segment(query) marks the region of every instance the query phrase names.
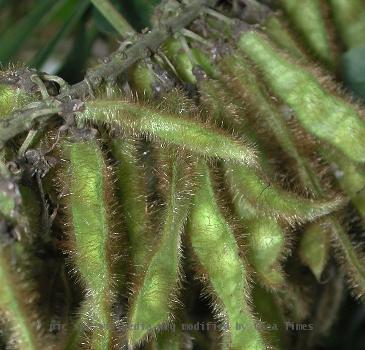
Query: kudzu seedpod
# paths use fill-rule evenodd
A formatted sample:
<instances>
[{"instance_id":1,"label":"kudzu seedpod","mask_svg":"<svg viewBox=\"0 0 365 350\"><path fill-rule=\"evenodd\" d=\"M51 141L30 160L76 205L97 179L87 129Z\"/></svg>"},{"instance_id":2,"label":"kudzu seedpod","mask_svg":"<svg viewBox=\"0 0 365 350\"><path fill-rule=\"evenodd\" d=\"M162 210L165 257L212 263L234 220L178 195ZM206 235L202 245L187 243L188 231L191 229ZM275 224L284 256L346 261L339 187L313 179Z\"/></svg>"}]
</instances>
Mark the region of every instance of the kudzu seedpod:
<instances>
[{"instance_id":1,"label":"kudzu seedpod","mask_svg":"<svg viewBox=\"0 0 365 350\"><path fill-rule=\"evenodd\" d=\"M180 114L170 112L169 110L165 111L150 105L126 100L96 100L85 103L85 110L77 114L77 119L81 122L92 122L117 127L134 134L146 136L155 140L180 147L189 151L203 155L209 158L216 158L227 159L253 166L255 165L256 159L255 151L243 141L234 138L222 130L216 129L208 125L185 116L185 110ZM182 95L180 99L174 99L176 98L172 95L165 98L178 102L185 99Z\"/></svg>"},{"instance_id":2,"label":"kudzu seedpod","mask_svg":"<svg viewBox=\"0 0 365 350\"><path fill-rule=\"evenodd\" d=\"M111 308L114 300L114 279L112 265L115 259L113 252L113 224L111 216L113 212L111 203L112 197L110 178L110 171L107 167L102 153L96 140L80 140L63 145L65 155L69 160L69 169L65 170L61 175L69 194L65 197L70 225L70 238L74 246L73 258L75 266L80 275L81 281L86 286L86 298L84 302L88 311L86 325L91 331L89 342L91 349L106 349L114 342L113 335L113 329L114 321Z\"/></svg>"},{"instance_id":3,"label":"kudzu seedpod","mask_svg":"<svg viewBox=\"0 0 365 350\"><path fill-rule=\"evenodd\" d=\"M365 45L365 3L361 0L329 0L333 15L338 28L339 33L343 41L348 48L358 47Z\"/></svg>"},{"instance_id":4,"label":"kudzu seedpod","mask_svg":"<svg viewBox=\"0 0 365 350\"><path fill-rule=\"evenodd\" d=\"M13 80L8 78L11 77L16 73L9 70L10 71L0 71L0 118L7 116L16 110L21 108L27 104L31 102L36 100L34 95L19 87L11 83Z\"/></svg>"},{"instance_id":5,"label":"kudzu seedpod","mask_svg":"<svg viewBox=\"0 0 365 350\"><path fill-rule=\"evenodd\" d=\"M187 83L196 84L197 81L193 71L194 66L192 61L188 54L183 47L180 40L175 38L169 38L163 45L162 49L167 58L168 58L174 67L179 77L182 81Z\"/></svg>"},{"instance_id":6,"label":"kudzu seedpod","mask_svg":"<svg viewBox=\"0 0 365 350\"><path fill-rule=\"evenodd\" d=\"M365 218L365 175L363 171L362 167L347 158L343 155L337 152L335 153L328 149L321 149L321 155L330 162L333 169L334 174L340 186L344 192L348 195L352 202L354 206L363 218Z\"/></svg>"},{"instance_id":7,"label":"kudzu seedpod","mask_svg":"<svg viewBox=\"0 0 365 350\"><path fill-rule=\"evenodd\" d=\"M116 167L116 175L118 182L118 191L123 213L123 217L128 233L131 257L135 269L140 269L145 264L146 258L149 253L149 249L152 240L148 212L148 206L147 197L148 193L147 186L147 178L144 167L140 162L136 141L119 138L112 140L111 146L113 156L117 162Z\"/></svg>"},{"instance_id":8,"label":"kudzu seedpod","mask_svg":"<svg viewBox=\"0 0 365 350\"><path fill-rule=\"evenodd\" d=\"M231 56L221 63L222 70L226 75L224 79L232 91L237 97L241 96L255 113L257 118L263 121L263 125L273 134L284 152L296 162L296 170L304 185L310 189L312 186L313 177L308 169L310 168L307 160L301 156L296 146L294 137L288 128L283 117L282 113L276 105L271 102L252 69L249 64L243 57Z\"/></svg>"},{"instance_id":9,"label":"kudzu seedpod","mask_svg":"<svg viewBox=\"0 0 365 350\"><path fill-rule=\"evenodd\" d=\"M239 44L240 49L254 62L256 67L263 74L263 79L269 86L274 94L281 98L287 105L293 109L301 125L311 134L339 149L351 159L358 162L365 162L365 123L361 116L360 112L356 106L333 94L321 86L316 76L308 70L277 51L275 47L261 35L254 32L248 32L240 37Z\"/></svg>"},{"instance_id":10,"label":"kudzu seedpod","mask_svg":"<svg viewBox=\"0 0 365 350\"><path fill-rule=\"evenodd\" d=\"M149 65L141 62L138 62L131 67L128 71L128 79L130 83L131 87L137 94L139 98L148 98L152 97L153 93L153 85L155 81L155 77L153 71Z\"/></svg>"},{"instance_id":11,"label":"kudzu seedpod","mask_svg":"<svg viewBox=\"0 0 365 350\"><path fill-rule=\"evenodd\" d=\"M233 195L239 201L247 201L257 210L263 214L275 218L280 218L292 224L313 220L317 218L328 214L338 209L343 203L342 199L338 197L331 200L316 200L300 197L293 193L289 193L281 189L274 184L264 180L263 176L254 169L251 169L226 162L224 164L226 182L227 180Z\"/></svg>"},{"instance_id":12,"label":"kudzu seedpod","mask_svg":"<svg viewBox=\"0 0 365 350\"><path fill-rule=\"evenodd\" d=\"M252 296L254 309L258 316L264 323L269 328L267 334L270 344L276 349L287 349L288 347L284 332L284 316L280 307L279 306L276 296L262 287L261 287L259 283L255 283L252 292Z\"/></svg>"},{"instance_id":13,"label":"kudzu seedpod","mask_svg":"<svg viewBox=\"0 0 365 350\"><path fill-rule=\"evenodd\" d=\"M8 339L8 344L12 344L12 348L19 350L29 350L52 349L51 343L44 337L42 326L42 322L36 309L36 304L37 294L32 282L28 279L27 272L23 270L18 261L14 262L14 257L25 261L28 259L27 263L31 262L31 256L27 255L25 260L25 253L19 243L13 243L12 245L0 246L0 311L5 335ZM14 251L20 247L20 254L14 254ZM11 333L7 336L7 332Z\"/></svg>"},{"instance_id":14,"label":"kudzu seedpod","mask_svg":"<svg viewBox=\"0 0 365 350\"><path fill-rule=\"evenodd\" d=\"M249 261L260 279L267 287L276 288L283 285L284 281L284 278L279 264L284 255L285 247L285 235L282 228L275 219L265 218L267 217L259 216L255 219L245 222L247 237L247 253Z\"/></svg>"},{"instance_id":15,"label":"kudzu seedpod","mask_svg":"<svg viewBox=\"0 0 365 350\"><path fill-rule=\"evenodd\" d=\"M305 0L301 1L293 0L281 0L281 3L293 24L299 31L308 46L316 57L317 57L322 61L330 66L334 65L334 58L332 53L330 40L325 20L322 13L320 0Z\"/></svg>"},{"instance_id":16,"label":"kudzu seedpod","mask_svg":"<svg viewBox=\"0 0 365 350\"><path fill-rule=\"evenodd\" d=\"M286 27L283 23L284 19L279 17L274 16L270 16L267 20L264 25L266 34L280 47L284 50L298 59L302 59L305 58L305 54L297 42L292 36L290 31Z\"/></svg>"},{"instance_id":17,"label":"kudzu seedpod","mask_svg":"<svg viewBox=\"0 0 365 350\"><path fill-rule=\"evenodd\" d=\"M166 200L159 239L145 263L146 266L139 281L134 284L132 299L128 314L128 323L129 327L127 337L129 346L133 347L139 344L152 332L158 327L171 321L173 306L180 279L181 236L192 200L194 182L193 178L194 166L190 157L177 151L172 151L162 162L162 168L165 192Z\"/></svg>"},{"instance_id":18,"label":"kudzu seedpod","mask_svg":"<svg viewBox=\"0 0 365 350\"><path fill-rule=\"evenodd\" d=\"M219 72L212 62L211 61L211 60L205 52L201 49L197 47L192 47L191 50L192 57L196 66L199 66L207 75L209 77L213 79L217 79L219 76Z\"/></svg>"},{"instance_id":19,"label":"kudzu seedpod","mask_svg":"<svg viewBox=\"0 0 365 350\"><path fill-rule=\"evenodd\" d=\"M317 221L318 222L311 223L306 227L300 240L299 248L298 253L300 258L304 265L308 266L313 273L319 282L321 280L321 276L326 266L327 262L329 258L330 242L330 236L331 232L329 231L328 224L327 220Z\"/></svg>"},{"instance_id":20,"label":"kudzu seedpod","mask_svg":"<svg viewBox=\"0 0 365 350\"><path fill-rule=\"evenodd\" d=\"M147 350L166 350L164 349L172 350L176 350L191 349L191 341L189 337L186 333L181 331L182 325L178 323L174 328L167 330L162 330L162 333L157 334L156 339L153 343Z\"/></svg>"},{"instance_id":21,"label":"kudzu seedpod","mask_svg":"<svg viewBox=\"0 0 365 350\"><path fill-rule=\"evenodd\" d=\"M208 168L204 161L200 161L198 169L198 173L200 177L198 188L194 201L194 206L189 216L188 229L192 250L203 270L212 292L220 318L227 328L223 341L223 349L266 349L261 333L256 326L256 322L248 303L249 288L247 281L248 277L245 266L239 254L239 248L233 230L222 214L213 191L211 176Z\"/></svg>"},{"instance_id":22,"label":"kudzu seedpod","mask_svg":"<svg viewBox=\"0 0 365 350\"><path fill-rule=\"evenodd\" d=\"M365 294L365 261L364 254L359 247L354 244L344 230L337 218L331 217L330 226L329 228L332 233L332 242L337 254L337 257L346 273L349 286L352 290L353 295L358 298L363 298Z\"/></svg>"},{"instance_id":23,"label":"kudzu seedpod","mask_svg":"<svg viewBox=\"0 0 365 350\"><path fill-rule=\"evenodd\" d=\"M233 204L235 213L242 223L242 225L246 227L248 256L250 262L259 276L260 281L266 285L274 288L282 284L283 278L279 265L282 255L285 243L285 236L282 227L277 223L276 219L261 215L259 211L252 205L241 197L233 195ZM244 121L244 117L241 113L237 113L239 110L221 90L222 86L218 82L205 80L200 84L201 90L201 101L209 111L217 123L221 123L228 124L227 127L231 127L242 133L247 130L247 126L243 126ZM267 162L261 154L259 160L265 170L270 171L267 167ZM262 255L266 255L271 248L270 259L261 260ZM281 249L277 248L281 241ZM250 136L253 136L250 131Z\"/></svg>"}]
</instances>

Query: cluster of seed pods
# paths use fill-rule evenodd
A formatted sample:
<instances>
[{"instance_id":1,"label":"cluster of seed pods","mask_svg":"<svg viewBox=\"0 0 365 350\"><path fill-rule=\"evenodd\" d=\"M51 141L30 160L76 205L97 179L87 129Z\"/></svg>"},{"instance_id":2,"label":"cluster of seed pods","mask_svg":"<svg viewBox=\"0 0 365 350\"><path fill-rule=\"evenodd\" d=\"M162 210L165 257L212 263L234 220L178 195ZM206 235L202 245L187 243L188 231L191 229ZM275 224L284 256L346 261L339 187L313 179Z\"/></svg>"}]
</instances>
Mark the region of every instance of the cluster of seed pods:
<instances>
[{"instance_id":1,"label":"cluster of seed pods","mask_svg":"<svg viewBox=\"0 0 365 350\"><path fill-rule=\"evenodd\" d=\"M361 222L365 215L364 187L365 135L364 108L341 89L329 76L338 66L340 49L334 45L334 36L339 35L348 50L364 46L365 6L360 0L330 0L324 9L318 0L297 1L281 0L282 13L272 14L260 25L237 33L238 22L211 10L204 24L193 23L188 34L180 33L169 39L155 56L130 68L123 86L106 86L75 115L75 123L62 133L51 126L38 146L59 161L40 181L43 185L34 191L34 183L20 178L19 194L1 190L1 217L10 228L19 207L23 227L27 228L24 240L0 241L0 308L4 318L4 342L14 349L190 349L195 340L202 349L294 349L295 342L282 327L285 318L300 322L321 322L318 333L325 333L331 325L340 299L327 295L333 287L340 292L343 278L356 299L365 296L365 260L362 245L348 234L354 216ZM52 317L41 307L37 291L44 284L37 281L31 265L40 266L42 261L34 254L42 222L33 218L40 217L45 203L44 192L59 209L52 227L42 241L67 256L68 277L62 288L70 294L68 283L82 288L79 304L68 309L64 322L68 326L66 334L48 334L46 325ZM208 297L217 334L196 339L180 325L192 323L193 317L183 310L189 293L192 270ZM37 92L26 93L19 87L3 83L0 87L0 115L6 115L36 99ZM7 146L1 152L1 161L9 162L15 158L14 150ZM322 314L312 315L314 293L319 293L316 308L328 306ZM309 278L302 282L295 266L307 266ZM331 268L337 274L325 282ZM333 23L326 17L329 10L333 15ZM266 329L271 324L280 325L277 329ZM219 30L223 20L226 30Z\"/></svg>"}]
</instances>

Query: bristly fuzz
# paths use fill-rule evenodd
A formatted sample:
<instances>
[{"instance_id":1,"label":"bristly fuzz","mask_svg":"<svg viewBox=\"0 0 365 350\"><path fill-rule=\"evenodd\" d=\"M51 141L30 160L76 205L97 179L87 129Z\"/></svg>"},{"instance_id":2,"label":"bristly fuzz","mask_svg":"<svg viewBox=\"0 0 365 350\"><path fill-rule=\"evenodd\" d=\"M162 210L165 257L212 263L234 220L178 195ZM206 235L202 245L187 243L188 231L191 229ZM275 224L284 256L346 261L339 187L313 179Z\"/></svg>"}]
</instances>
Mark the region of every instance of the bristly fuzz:
<instances>
[{"instance_id":1,"label":"bristly fuzz","mask_svg":"<svg viewBox=\"0 0 365 350\"><path fill-rule=\"evenodd\" d=\"M69 168L63 171L61 176L70 194L65 198L71 230L70 237L74 247L72 253L75 267L80 275L81 283L86 287L86 296L84 302L87 307L88 313L82 316L89 334L87 341L91 349L107 348L115 343L114 334L115 320L112 311L114 301L115 287L116 282L113 269L115 258L113 254L113 241L115 236L112 223L111 190L109 181L110 173L97 141L92 139L63 142L64 157L69 163Z\"/></svg>"},{"instance_id":2,"label":"bristly fuzz","mask_svg":"<svg viewBox=\"0 0 365 350\"><path fill-rule=\"evenodd\" d=\"M357 162L365 162L365 123L357 106L332 93L322 86L318 78L311 72L278 50L260 34L253 32L248 32L240 37L239 47L255 64L258 70L262 73L264 81L268 84L273 93L293 109L300 123L308 132L343 152L348 157Z\"/></svg>"},{"instance_id":3,"label":"bristly fuzz","mask_svg":"<svg viewBox=\"0 0 365 350\"><path fill-rule=\"evenodd\" d=\"M127 323L128 332L127 339L129 346L133 348L145 340L147 336L154 332L156 328L171 321L175 298L178 289L181 276L180 266L181 252L181 236L192 200L194 185L195 162L193 157L185 152L170 149L162 151L162 169L158 169L163 173L165 205L162 216L160 235L150 255L146 260L146 266L144 270L133 288Z\"/></svg>"},{"instance_id":4,"label":"bristly fuzz","mask_svg":"<svg viewBox=\"0 0 365 350\"><path fill-rule=\"evenodd\" d=\"M187 118L177 113L173 114L142 102L138 103L130 100L96 100L85 103L85 111L78 113L76 118L81 122L89 122L103 124L113 127L117 127L127 132L138 135L144 135L149 138L177 146L188 151L202 155L211 158L217 157L223 159L231 160L251 166L256 166L256 155L254 149L243 141L235 139L222 130L216 129L193 118Z\"/></svg>"},{"instance_id":5,"label":"bristly fuzz","mask_svg":"<svg viewBox=\"0 0 365 350\"><path fill-rule=\"evenodd\" d=\"M256 322L251 312L249 304L249 292L246 269L241 259L237 242L230 226L221 213L214 194L209 169L205 162L201 161L198 167L198 173L200 177L198 190L194 200L194 205L188 223L188 230L193 252L204 271L211 287L213 296L217 301L215 306L218 316L225 323L226 333L223 338L223 347L227 349L265 349L264 341L256 326ZM238 325L244 326L244 331L238 329Z\"/></svg>"}]
</instances>

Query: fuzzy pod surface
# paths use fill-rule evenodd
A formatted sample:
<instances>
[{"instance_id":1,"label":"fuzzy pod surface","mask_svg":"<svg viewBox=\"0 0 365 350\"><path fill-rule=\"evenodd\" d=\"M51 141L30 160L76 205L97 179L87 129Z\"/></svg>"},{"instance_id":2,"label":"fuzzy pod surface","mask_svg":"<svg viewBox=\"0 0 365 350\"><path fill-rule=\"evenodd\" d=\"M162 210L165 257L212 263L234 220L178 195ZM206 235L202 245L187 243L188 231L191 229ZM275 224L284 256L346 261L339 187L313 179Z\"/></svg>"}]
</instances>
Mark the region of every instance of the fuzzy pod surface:
<instances>
[{"instance_id":1,"label":"fuzzy pod surface","mask_svg":"<svg viewBox=\"0 0 365 350\"><path fill-rule=\"evenodd\" d=\"M137 134L147 135L149 138L156 139L166 143L181 147L189 151L203 155L209 158L215 157L232 160L249 165L255 166L256 160L256 155L254 149L244 141L235 139L227 133L204 124L191 118L183 117L182 115L171 113L149 106L125 100L114 101L108 100L95 100L85 104L86 107L84 112L78 114L78 120L106 124L119 127L124 130Z\"/></svg>"},{"instance_id":2,"label":"fuzzy pod surface","mask_svg":"<svg viewBox=\"0 0 365 350\"><path fill-rule=\"evenodd\" d=\"M334 58L331 49L330 40L324 17L323 16L321 8L321 0L305 0L301 1L293 0L281 0L281 3L288 15L291 21L301 34L309 47L314 54L316 56L322 61L330 66L333 65Z\"/></svg>"},{"instance_id":3,"label":"fuzzy pod surface","mask_svg":"<svg viewBox=\"0 0 365 350\"><path fill-rule=\"evenodd\" d=\"M108 181L108 169L102 152L96 140L81 140L64 145L65 152L69 159L69 170L62 174L64 181L70 192L66 198L66 202L71 228L71 239L74 245L73 257L75 266L81 277L81 283L85 285L86 291L86 297L84 302L88 307L88 313L85 320L86 324L91 330L89 342L91 349L108 349L113 342L113 321L111 311L114 281L111 267L113 260L111 253L111 243L113 234L110 215L112 211L109 205L111 193L110 185Z\"/></svg>"},{"instance_id":4,"label":"fuzzy pod surface","mask_svg":"<svg viewBox=\"0 0 365 350\"><path fill-rule=\"evenodd\" d=\"M145 260L148 253L151 242L149 223L147 197L148 195L146 171L140 161L137 146L138 142L130 139L125 139L119 138L112 140L111 145L112 153L117 162L116 169L116 175L118 182L118 188L119 198L122 206L123 214L123 218L127 228L130 248L130 252L133 263L135 269L139 269L145 264Z\"/></svg>"},{"instance_id":5,"label":"fuzzy pod surface","mask_svg":"<svg viewBox=\"0 0 365 350\"><path fill-rule=\"evenodd\" d=\"M192 84L196 84L197 80L193 72L194 64L192 58L188 54L182 44L181 40L174 38L169 38L164 44L162 49L165 54L172 64L176 71L180 79L184 82Z\"/></svg>"},{"instance_id":6,"label":"fuzzy pod surface","mask_svg":"<svg viewBox=\"0 0 365 350\"><path fill-rule=\"evenodd\" d=\"M338 209L342 206L343 202L341 198L335 198L331 200L315 200L307 198L303 198L299 197L294 193L287 192L281 189L260 177L255 170L242 167L227 163L225 165L225 176L234 196L237 196L239 200L247 201L255 208L272 217L281 218L292 224L299 222L311 221L317 218L328 214Z\"/></svg>"},{"instance_id":7,"label":"fuzzy pod surface","mask_svg":"<svg viewBox=\"0 0 365 350\"><path fill-rule=\"evenodd\" d=\"M264 81L268 84L272 91L293 109L300 123L308 132L322 140L336 147L354 161L365 162L365 123L358 108L354 105L339 97L335 96L323 88L314 74L278 51L273 45L262 36L254 32L248 32L240 37L239 44L240 49L253 61L258 69L263 75Z\"/></svg>"},{"instance_id":8,"label":"fuzzy pod surface","mask_svg":"<svg viewBox=\"0 0 365 350\"><path fill-rule=\"evenodd\" d=\"M223 349L265 349L264 341L255 324L255 320L248 303L247 296L249 292L246 268L239 254L239 248L232 229L221 212L213 191L211 176L207 165L202 161L198 166L198 173L200 177L198 188L194 201L194 206L190 215L188 229L193 251L197 258L198 262L204 270L213 295L217 302L218 317L226 324L227 329L223 342ZM237 328L240 323L245 330Z\"/></svg>"},{"instance_id":9,"label":"fuzzy pod surface","mask_svg":"<svg viewBox=\"0 0 365 350\"><path fill-rule=\"evenodd\" d=\"M324 270L329 257L330 241L330 232L328 228L327 222L322 220L309 224L304 231L300 241L298 254L303 263L310 268L313 273L319 282L321 279L321 275Z\"/></svg>"},{"instance_id":10,"label":"fuzzy pod surface","mask_svg":"<svg viewBox=\"0 0 365 350\"><path fill-rule=\"evenodd\" d=\"M348 48L357 47L365 45L365 3L361 0L329 0L329 1L337 27L343 41Z\"/></svg>"},{"instance_id":11,"label":"fuzzy pod surface","mask_svg":"<svg viewBox=\"0 0 365 350\"><path fill-rule=\"evenodd\" d=\"M33 301L36 299L35 290L33 283L27 279L26 271L18 266L14 266L14 251L11 250L16 247L4 246L0 246L0 313L5 326L5 336L8 338L11 349L24 350L52 349L51 343L47 341L40 326L42 324L41 320L36 309L37 304ZM9 336L6 332L7 328L9 331ZM25 257L18 256L21 259ZM20 252L24 255L24 251Z\"/></svg>"},{"instance_id":12,"label":"fuzzy pod surface","mask_svg":"<svg viewBox=\"0 0 365 350\"><path fill-rule=\"evenodd\" d=\"M193 178L194 167L189 156L173 151L169 156L162 156L165 195L165 205L159 239L152 249L152 253L146 260L146 266L141 276L133 288L132 295L132 302L129 309L128 322L128 344L133 347L142 342L150 333L155 331L157 327L172 321L172 310L180 280L181 236L192 200Z\"/></svg>"},{"instance_id":13,"label":"fuzzy pod surface","mask_svg":"<svg viewBox=\"0 0 365 350\"><path fill-rule=\"evenodd\" d=\"M4 118L10 114L14 111L26 105L26 104L36 100L34 96L19 88L8 84L4 84L0 82L0 118Z\"/></svg>"}]
</instances>

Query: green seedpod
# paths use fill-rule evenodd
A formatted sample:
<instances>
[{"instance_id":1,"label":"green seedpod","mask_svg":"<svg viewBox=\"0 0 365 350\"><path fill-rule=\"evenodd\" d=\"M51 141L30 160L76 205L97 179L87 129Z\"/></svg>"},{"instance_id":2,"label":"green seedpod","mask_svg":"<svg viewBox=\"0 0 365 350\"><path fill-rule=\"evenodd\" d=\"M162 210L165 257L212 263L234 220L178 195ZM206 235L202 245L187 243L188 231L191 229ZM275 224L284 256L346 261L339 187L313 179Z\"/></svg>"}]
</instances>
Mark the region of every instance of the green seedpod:
<instances>
[{"instance_id":1,"label":"green seedpod","mask_svg":"<svg viewBox=\"0 0 365 350\"><path fill-rule=\"evenodd\" d=\"M315 56L329 66L334 66L334 56L331 47L331 43L329 33L327 29L326 22L323 16L321 8L322 5L320 0L305 0L301 1L293 0L281 0L282 5L288 15L290 20L300 33L304 40Z\"/></svg>"},{"instance_id":2,"label":"green seedpod","mask_svg":"<svg viewBox=\"0 0 365 350\"><path fill-rule=\"evenodd\" d=\"M28 265L31 261L32 257L26 253L23 246L17 242L12 245L0 246L0 309L1 317L4 322L5 328L3 331L8 341L7 342L12 349L21 350L29 350L50 349L54 348L45 334L41 319L37 309L38 301L39 296L33 282L28 276L26 269L23 268L22 261L27 261ZM18 261L13 261L16 255Z\"/></svg>"},{"instance_id":3,"label":"green seedpod","mask_svg":"<svg viewBox=\"0 0 365 350\"><path fill-rule=\"evenodd\" d=\"M167 349L172 350L178 350L191 349L191 340L188 334L182 331L181 328L182 325L180 323L176 323L176 328L169 330L164 330L160 333L156 335L156 338L148 348L148 350L163 350Z\"/></svg>"},{"instance_id":4,"label":"green seedpod","mask_svg":"<svg viewBox=\"0 0 365 350\"><path fill-rule=\"evenodd\" d=\"M190 118L185 116L185 110L181 114L175 113L171 113L168 109L163 110L147 104L139 103L128 100L96 100L85 103L85 111L78 113L77 118L80 122L91 122L109 125L113 127L119 127L123 130L130 132L137 135L143 135L155 140L180 147L189 151L203 155L209 158L216 158L228 159L253 166L256 164L256 155L254 149L246 142L233 137L227 133L192 118L199 118L193 116ZM165 98L176 103L184 102L184 97L178 94L174 93Z\"/></svg>"},{"instance_id":5,"label":"green seedpod","mask_svg":"<svg viewBox=\"0 0 365 350\"><path fill-rule=\"evenodd\" d=\"M241 197L233 195L233 204L235 213L242 222L242 225L246 227L248 250L249 250L248 257L250 262L262 283L271 288L275 288L279 286L285 281L279 266L280 261L283 257L283 253L285 245L285 235L283 229L275 219L261 214L255 207ZM248 126L241 125L245 122L242 110L229 99L221 89L223 89L219 82L206 80L200 83L201 91L201 101L208 110L216 122L225 124L226 127L233 127L236 131L244 133ZM266 160L261 153L259 160L265 170L270 171ZM271 259L260 259L271 249ZM250 131L250 135L254 143L254 136ZM277 248L281 243L281 249Z\"/></svg>"},{"instance_id":6,"label":"green seedpod","mask_svg":"<svg viewBox=\"0 0 365 350\"><path fill-rule=\"evenodd\" d=\"M283 285L285 281L281 270L280 263L285 255L286 241L284 232L282 228L275 219L267 218L263 216L259 216L256 218L245 222L247 238L247 255L248 259L258 276L265 286L275 289Z\"/></svg>"},{"instance_id":7,"label":"green seedpod","mask_svg":"<svg viewBox=\"0 0 365 350\"><path fill-rule=\"evenodd\" d=\"M337 219L331 216L331 224L330 228L332 235L332 243L336 252L337 258L346 274L348 283L354 297L364 299L365 293L365 259L364 254L360 247L354 244Z\"/></svg>"},{"instance_id":8,"label":"green seedpod","mask_svg":"<svg viewBox=\"0 0 365 350\"><path fill-rule=\"evenodd\" d=\"M0 73L0 118L7 116L17 109L21 108L27 104L31 102L36 100L36 97L22 89L17 87L10 84L6 84L1 81L1 71Z\"/></svg>"},{"instance_id":9,"label":"green seedpod","mask_svg":"<svg viewBox=\"0 0 365 350\"><path fill-rule=\"evenodd\" d=\"M322 156L330 162L332 166L335 176L340 186L343 190L351 199L352 203L357 210L364 219L365 217L365 175L363 170L361 166L354 162L350 160L343 155L338 152L334 153L329 149L322 149L321 152Z\"/></svg>"},{"instance_id":10,"label":"green seedpod","mask_svg":"<svg viewBox=\"0 0 365 350\"><path fill-rule=\"evenodd\" d=\"M21 197L21 211L22 215L26 218L25 227L26 232L27 236L27 239L31 242L36 238L40 231L41 205L40 200L34 190L27 186L19 185L19 190Z\"/></svg>"},{"instance_id":11,"label":"green seedpod","mask_svg":"<svg viewBox=\"0 0 365 350\"><path fill-rule=\"evenodd\" d=\"M213 296L216 301L216 309L225 329L225 335L223 341L223 349L266 349L263 338L258 329L256 322L249 305L249 287L247 281L248 277L245 265L241 259L237 242L232 228L226 220L220 209L213 190L211 177L208 167L204 162L200 162L198 168L200 177L199 186L194 201L194 205L188 221L188 230L193 252L202 268L212 291Z\"/></svg>"},{"instance_id":12,"label":"green seedpod","mask_svg":"<svg viewBox=\"0 0 365 350\"><path fill-rule=\"evenodd\" d=\"M264 24L265 32L275 43L277 45L298 59L305 59L306 56L303 50L298 44L296 40L294 39L284 23L284 18L279 17L275 16L270 16Z\"/></svg>"},{"instance_id":13,"label":"green seedpod","mask_svg":"<svg viewBox=\"0 0 365 350\"><path fill-rule=\"evenodd\" d=\"M323 272L325 268L329 257L329 253L331 242L331 233L328 226L328 220L321 220L310 224L306 227L300 240L298 253L300 258L304 265L308 266L315 276L319 282L321 278Z\"/></svg>"},{"instance_id":14,"label":"green seedpod","mask_svg":"<svg viewBox=\"0 0 365 350\"><path fill-rule=\"evenodd\" d=\"M118 188L119 198L122 208L124 221L127 229L131 256L135 270L141 269L144 265L152 242L148 205L147 197L148 195L146 171L139 158L138 147L138 141L119 138L111 141L112 154L117 162L116 167L116 175L118 182Z\"/></svg>"},{"instance_id":15,"label":"green seedpod","mask_svg":"<svg viewBox=\"0 0 365 350\"><path fill-rule=\"evenodd\" d=\"M275 288L279 286L285 281L279 265L282 258L285 245L285 235L283 229L275 219L261 214L255 207L241 197L232 195L232 199L235 213L245 227L246 227L248 255L249 261L257 274L261 282L270 288ZM226 127L233 127L236 131L244 133L248 126L242 126L245 122L245 117L243 112L226 94L221 91L222 87L219 82L213 81L205 81L200 84L201 90L201 101L208 110L216 122L225 124ZM266 264L260 257L262 252L265 251L264 256L271 247L273 249L271 259L266 260ZM270 171L267 161L261 153L259 160L262 166L265 170ZM254 136L250 129L250 133L253 143L255 140ZM278 251L274 252L278 247L280 240L282 245Z\"/></svg>"},{"instance_id":16,"label":"green seedpod","mask_svg":"<svg viewBox=\"0 0 365 350\"><path fill-rule=\"evenodd\" d=\"M341 36L343 41L348 48L352 48L365 45L365 3L361 0L329 0L329 1L333 14L339 33Z\"/></svg>"},{"instance_id":17,"label":"green seedpod","mask_svg":"<svg viewBox=\"0 0 365 350\"><path fill-rule=\"evenodd\" d=\"M268 330L268 335L269 343L277 350L281 349L283 350L289 348L284 334L285 322L283 313L280 307L276 296L272 293L268 291L257 283L255 283L252 292L252 301L254 308L255 312L257 312L258 316L263 322L264 328Z\"/></svg>"},{"instance_id":18,"label":"green seedpod","mask_svg":"<svg viewBox=\"0 0 365 350\"><path fill-rule=\"evenodd\" d=\"M191 47L191 52L195 65L201 67L203 70L207 75L209 77L213 79L217 79L219 76L219 72L206 53L201 49L197 47L193 47L192 49Z\"/></svg>"},{"instance_id":19,"label":"green seedpod","mask_svg":"<svg viewBox=\"0 0 365 350\"><path fill-rule=\"evenodd\" d=\"M179 77L182 81L187 83L196 84L197 80L193 72L194 65L191 58L182 45L181 40L174 38L169 38L163 45L162 50L174 67Z\"/></svg>"},{"instance_id":20,"label":"green seedpod","mask_svg":"<svg viewBox=\"0 0 365 350\"><path fill-rule=\"evenodd\" d=\"M153 95L153 85L155 82L155 78L154 73L151 67L147 63L138 62L131 67L128 71L128 79L130 83L132 90L137 93L138 98L151 98Z\"/></svg>"},{"instance_id":21,"label":"green seedpod","mask_svg":"<svg viewBox=\"0 0 365 350\"><path fill-rule=\"evenodd\" d=\"M251 110L255 112L256 118L263 121L262 125L272 133L284 152L295 161L296 170L305 187L310 188L313 181L313 177L311 173L309 163L299 152L296 146L294 137L287 126L282 112L270 99L264 90L249 64L243 57L235 56L231 56L221 62L221 68L225 75L224 80L231 90L237 97L242 96L249 106Z\"/></svg>"},{"instance_id":22,"label":"green seedpod","mask_svg":"<svg viewBox=\"0 0 365 350\"><path fill-rule=\"evenodd\" d=\"M262 73L264 81L268 84L274 94L281 98L287 105L293 109L301 125L311 134L337 148L351 159L357 162L365 162L365 123L357 106L334 94L322 87L317 77L310 71L279 52L272 44L259 34L254 32L248 32L240 37L239 44L240 49L254 62L258 70Z\"/></svg>"},{"instance_id":23,"label":"green seedpod","mask_svg":"<svg viewBox=\"0 0 365 350\"><path fill-rule=\"evenodd\" d=\"M136 281L132 291L132 300L128 314L128 331L127 338L129 346L133 347L144 341L151 332L155 332L158 327L168 324L172 321L172 313L181 275L180 269L181 247L181 236L192 200L194 188L194 162L190 156L179 151L170 150L168 155L162 154L160 170L164 189L165 205L162 216L160 234L159 238L150 255L146 260L145 267L141 277Z\"/></svg>"},{"instance_id":24,"label":"green seedpod","mask_svg":"<svg viewBox=\"0 0 365 350\"><path fill-rule=\"evenodd\" d=\"M227 162L225 162L224 167L226 180L234 197L237 197L236 200L243 203L246 201L263 215L282 219L293 225L300 222L312 221L320 217L328 214L338 209L343 205L343 201L340 197L336 197L330 200L308 199L310 198L300 197L294 193L287 192L275 185L264 179L262 175L255 169L251 169Z\"/></svg>"},{"instance_id":25,"label":"green seedpod","mask_svg":"<svg viewBox=\"0 0 365 350\"><path fill-rule=\"evenodd\" d=\"M111 217L113 204L113 196L110 173L103 155L96 140L81 140L63 144L64 157L69 161L69 169L62 169L61 179L69 193L65 198L70 228L70 239L73 244L73 258L75 267L80 276L80 282L85 286L86 296L82 310L88 310L86 315L82 316L85 320L85 326L89 328L91 333L87 340L91 349L108 349L115 340L113 334L115 322L112 311L112 306L114 302L115 287L115 280L113 268L116 258L113 252L115 237L113 222Z\"/></svg>"}]
</instances>

